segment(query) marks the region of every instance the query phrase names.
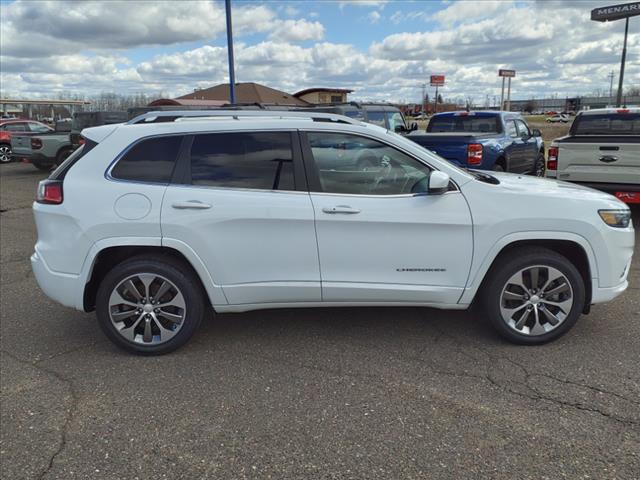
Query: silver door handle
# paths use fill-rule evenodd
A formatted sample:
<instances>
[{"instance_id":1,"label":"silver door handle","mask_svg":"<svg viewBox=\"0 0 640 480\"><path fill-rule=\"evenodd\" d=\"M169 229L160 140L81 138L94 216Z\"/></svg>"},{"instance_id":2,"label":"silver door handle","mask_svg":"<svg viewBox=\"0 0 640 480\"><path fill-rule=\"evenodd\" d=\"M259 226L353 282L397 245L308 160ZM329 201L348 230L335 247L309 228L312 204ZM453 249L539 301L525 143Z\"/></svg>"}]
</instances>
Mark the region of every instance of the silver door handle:
<instances>
[{"instance_id":1,"label":"silver door handle","mask_svg":"<svg viewBox=\"0 0 640 480\"><path fill-rule=\"evenodd\" d=\"M325 213L330 214L356 214L360 213L360 209L353 208L349 206L339 205L339 206L329 207L325 207L321 210Z\"/></svg>"},{"instance_id":2,"label":"silver door handle","mask_svg":"<svg viewBox=\"0 0 640 480\"><path fill-rule=\"evenodd\" d=\"M178 209L207 209L211 208L211 205L195 200L190 200L192 201L174 202L172 205L173 208Z\"/></svg>"}]
</instances>

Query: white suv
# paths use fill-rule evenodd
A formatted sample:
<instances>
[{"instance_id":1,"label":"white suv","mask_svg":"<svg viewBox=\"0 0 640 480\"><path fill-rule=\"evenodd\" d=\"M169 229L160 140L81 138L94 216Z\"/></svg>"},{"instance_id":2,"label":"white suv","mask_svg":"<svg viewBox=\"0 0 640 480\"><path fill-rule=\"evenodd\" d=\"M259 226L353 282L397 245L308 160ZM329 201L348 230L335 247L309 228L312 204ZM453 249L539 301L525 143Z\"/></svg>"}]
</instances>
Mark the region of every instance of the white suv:
<instances>
[{"instance_id":1,"label":"white suv","mask_svg":"<svg viewBox=\"0 0 640 480\"><path fill-rule=\"evenodd\" d=\"M42 291L61 304L85 311L96 310L99 324L110 339L123 348L141 354L166 353L187 342L210 307L217 312L237 312L268 308L387 305L466 309L475 301L482 303L486 317L505 338L521 344L538 344L562 336L593 303L609 301L625 290L635 241L628 207L610 195L566 183L517 175L463 171L405 138L376 126L334 114L283 112L220 111L148 113L125 124L84 129L85 144L39 185L34 211L39 236L31 264Z\"/></svg>"}]
</instances>

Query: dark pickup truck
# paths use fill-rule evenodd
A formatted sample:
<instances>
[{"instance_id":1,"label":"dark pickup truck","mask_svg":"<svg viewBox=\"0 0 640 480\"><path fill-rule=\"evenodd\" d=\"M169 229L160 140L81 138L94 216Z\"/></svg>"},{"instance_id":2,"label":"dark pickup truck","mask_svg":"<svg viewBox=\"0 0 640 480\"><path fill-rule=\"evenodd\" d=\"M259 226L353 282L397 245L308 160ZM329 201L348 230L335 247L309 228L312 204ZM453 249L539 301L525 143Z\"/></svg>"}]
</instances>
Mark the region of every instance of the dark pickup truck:
<instances>
[{"instance_id":1,"label":"dark pickup truck","mask_svg":"<svg viewBox=\"0 0 640 480\"><path fill-rule=\"evenodd\" d=\"M545 169L544 144L539 130L530 128L520 114L509 112L486 111L461 111L435 114L430 120L425 132L413 132L406 137L459 166L465 168L513 172L543 176Z\"/></svg>"}]
</instances>

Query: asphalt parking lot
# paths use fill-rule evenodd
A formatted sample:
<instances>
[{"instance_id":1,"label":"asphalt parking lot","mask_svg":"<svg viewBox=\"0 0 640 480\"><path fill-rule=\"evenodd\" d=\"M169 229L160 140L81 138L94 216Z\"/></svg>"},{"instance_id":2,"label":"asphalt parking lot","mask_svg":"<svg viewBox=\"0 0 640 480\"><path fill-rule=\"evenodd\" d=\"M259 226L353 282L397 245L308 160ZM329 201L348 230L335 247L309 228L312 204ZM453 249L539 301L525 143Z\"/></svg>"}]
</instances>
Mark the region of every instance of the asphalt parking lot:
<instances>
[{"instance_id":1,"label":"asphalt parking lot","mask_svg":"<svg viewBox=\"0 0 640 480\"><path fill-rule=\"evenodd\" d=\"M28 262L36 236L30 207L38 180L46 176L27 164L0 165L0 243L1 247L0 376L1 395L0 476L7 479L58 478L158 479L313 478L395 479L406 478L455 479L636 479L640 477L640 252L637 245L628 292L609 304L595 306L567 336L547 346L526 348L510 345L497 338L475 313L412 308L281 310L221 315L206 322L188 345L168 357L142 358L121 352L103 336L92 315L64 308L47 299L37 287ZM640 226L640 209L634 210L634 223Z\"/></svg>"}]
</instances>

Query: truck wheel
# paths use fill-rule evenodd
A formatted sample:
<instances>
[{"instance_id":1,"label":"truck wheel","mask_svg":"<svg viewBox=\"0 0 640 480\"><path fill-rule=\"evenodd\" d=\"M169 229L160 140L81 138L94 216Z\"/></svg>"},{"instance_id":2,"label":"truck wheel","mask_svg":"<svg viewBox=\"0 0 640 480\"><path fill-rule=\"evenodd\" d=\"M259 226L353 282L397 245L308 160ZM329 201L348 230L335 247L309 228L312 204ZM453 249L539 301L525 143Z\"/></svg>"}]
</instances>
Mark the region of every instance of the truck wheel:
<instances>
[{"instance_id":1,"label":"truck wheel","mask_svg":"<svg viewBox=\"0 0 640 480\"><path fill-rule=\"evenodd\" d=\"M545 161L544 153L540 152L537 158L536 159L534 166L534 170L533 174L537 177L544 177L546 168Z\"/></svg>"},{"instance_id":2,"label":"truck wheel","mask_svg":"<svg viewBox=\"0 0 640 480\"><path fill-rule=\"evenodd\" d=\"M493 167L492 170L498 172L503 172L505 171L504 167L500 164L496 163Z\"/></svg>"},{"instance_id":3,"label":"truck wheel","mask_svg":"<svg viewBox=\"0 0 640 480\"><path fill-rule=\"evenodd\" d=\"M577 269L566 257L546 248L529 247L516 249L499 258L499 265L491 271L483 288L482 299L485 311L490 322L500 335L514 343L528 345L542 344L557 339L568 331L576 322L584 307L585 297L585 288L583 280Z\"/></svg>"},{"instance_id":4,"label":"truck wheel","mask_svg":"<svg viewBox=\"0 0 640 480\"><path fill-rule=\"evenodd\" d=\"M0 147L0 163L9 163L11 160L11 146L8 144L1 144Z\"/></svg>"},{"instance_id":5,"label":"truck wheel","mask_svg":"<svg viewBox=\"0 0 640 480\"><path fill-rule=\"evenodd\" d=\"M71 147L67 147L63 148L57 153L56 158L56 165L60 165L73 151Z\"/></svg>"},{"instance_id":6,"label":"truck wheel","mask_svg":"<svg viewBox=\"0 0 640 480\"><path fill-rule=\"evenodd\" d=\"M138 256L119 264L110 271L101 282L96 295L96 312L99 325L109 339L119 347L131 352L143 355L157 355L171 352L186 343L194 333L200 324L205 310L204 295L198 281L191 272L180 263L170 258L158 256Z\"/></svg>"}]
</instances>

